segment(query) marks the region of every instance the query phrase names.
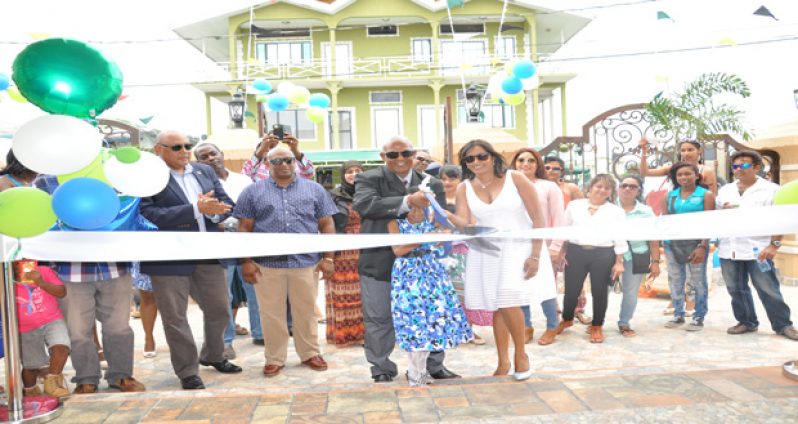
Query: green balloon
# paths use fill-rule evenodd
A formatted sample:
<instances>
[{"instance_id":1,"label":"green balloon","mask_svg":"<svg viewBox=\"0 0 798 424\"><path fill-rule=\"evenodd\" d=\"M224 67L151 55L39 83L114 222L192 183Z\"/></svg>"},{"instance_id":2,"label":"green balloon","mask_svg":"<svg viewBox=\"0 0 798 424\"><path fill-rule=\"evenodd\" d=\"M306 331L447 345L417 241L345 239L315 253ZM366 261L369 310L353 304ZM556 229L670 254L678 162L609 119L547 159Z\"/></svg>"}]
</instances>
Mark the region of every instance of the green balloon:
<instances>
[{"instance_id":1,"label":"green balloon","mask_svg":"<svg viewBox=\"0 0 798 424\"><path fill-rule=\"evenodd\" d=\"M58 175L56 178L60 185L74 178L91 178L99 180L109 185L110 185L105 175L103 163L104 161L105 152L101 152L89 165L77 171L71 173Z\"/></svg>"},{"instance_id":2,"label":"green balloon","mask_svg":"<svg viewBox=\"0 0 798 424\"><path fill-rule=\"evenodd\" d=\"M14 238L32 237L48 231L56 222L56 216L51 205L51 196L47 193L34 187L16 187L0 192L0 233Z\"/></svg>"},{"instance_id":3,"label":"green balloon","mask_svg":"<svg viewBox=\"0 0 798 424\"><path fill-rule=\"evenodd\" d=\"M137 162L140 159L141 155L140 151L136 148L131 146L127 146L118 148L112 153L121 163L130 164Z\"/></svg>"},{"instance_id":4,"label":"green balloon","mask_svg":"<svg viewBox=\"0 0 798 424\"><path fill-rule=\"evenodd\" d=\"M53 38L29 44L15 59L13 65L13 79L19 90L29 102L50 113L67 115L80 118L93 118L115 104L122 92L122 73L116 64L108 59L99 51L80 41L61 38Z\"/></svg>"},{"instance_id":5,"label":"green balloon","mask_svg":"<svg viewBox=\"0 0 798 424\"><path fill-rule=\"evenodd\" d=\"M777 192L774 197L774 204L779 205L798 204L798 179L782 186Z\"/></svg>"}]
</instances>

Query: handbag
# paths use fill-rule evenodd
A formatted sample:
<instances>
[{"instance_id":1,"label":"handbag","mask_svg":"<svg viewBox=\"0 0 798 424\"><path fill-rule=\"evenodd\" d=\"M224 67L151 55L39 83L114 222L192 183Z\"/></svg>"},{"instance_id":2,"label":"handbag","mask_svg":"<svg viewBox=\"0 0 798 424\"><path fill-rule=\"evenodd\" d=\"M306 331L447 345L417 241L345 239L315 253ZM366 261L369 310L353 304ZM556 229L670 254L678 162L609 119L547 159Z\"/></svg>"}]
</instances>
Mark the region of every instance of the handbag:
<instances>
[{"instance_id":1,"label":"handbag","mask_svg":"<svg viewBox=\"0 0 798 424\"><path fill-rule=\"evenodd\" d=\"M629 244L629 250L632 256L632 268L633 274L644 274L649 272L650 266L650 252L636 253L632 251L631 243L627 243Z\"/></svg>"},{"instance_id":2,"label":"handbag","mask_svg":"<svg viewBox=\"0 0 798 424\"><path fill-rule=\"evenodd\" d=\"M690 239L686 240L670 240L670 249L673 254L675 261L679 264L685 264L689 262L689 258L693 251L697 248L701 241L697 239ZM675 214L674 208L675 196L669 204L669 211L671 214Z\"/></svg>"},{"instance_id":3,"label":"handbag","mask_svg":"<svg viewBox=\"0 0 798 424\"><path fill-rule=\"evenodd\" d=\"M663 179L663 180L660 186L657 190L649 192L645 200L646 204L651 208L655 216L659 216L663 214L663 201L667 196L668 192L668 188L665 186L668 181L667 177Z\"/></svg>"}]
</instances>

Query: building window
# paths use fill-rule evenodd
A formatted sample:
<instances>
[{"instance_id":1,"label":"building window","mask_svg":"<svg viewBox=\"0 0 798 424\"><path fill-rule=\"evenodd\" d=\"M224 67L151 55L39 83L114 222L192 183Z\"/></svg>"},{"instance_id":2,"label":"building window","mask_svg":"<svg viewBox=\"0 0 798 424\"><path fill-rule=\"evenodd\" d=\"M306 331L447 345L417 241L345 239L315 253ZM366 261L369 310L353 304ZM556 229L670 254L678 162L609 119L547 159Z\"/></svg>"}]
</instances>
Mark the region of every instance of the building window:
<instances>
[{"instance_id":1,"label":"building window","mask_svg":"<svg viewBox=\"0 0 798 424\"><path fill-rule=\"evenodd\" d=\"M447 75L462 73L461 65L467 64L472 66L473 71L465 71L466 74L474 73L485 74L489 72L490 61L487 52L487 42L483 40L455 41L446 40L441 42L441 63L443 73Z\"/></svg>"},{"instance_id":2,"label":"building window","mask_svg":"<svg viewBox=\"0 0 798 424\"><path fill-rule=\"evenodd\" d=\"M452 32L452 26L448 24L442 24L440 27L440 34L460 34L464 33L479 34L485 34L485 28L484 24L454 24L453 28L454 30Z\"/></svg>"},{"instance_id":3,"label":"building window","mask_svg":"<svg viewBox=\"0 0 798 424\"><path fill-rule=\"evenodd\" d=\"M312 46L311 41L262 42L258 43L256 47L256 52L258 60L264 63L272 65L289 64L301 64L310 62L312 59Z\"/></svg>"},{"instance_id":4,"label":"building window","mask_svg":"<svg viewBox=\"0 0 798 424\"><path fill-rule=\"evenodd\" d=\"M371 26L367 27L367 36L399 36L399 31L397 25L387 25L385 26Z\"/></svg>"},{"instance_id":5,"label":"building window","mask_svg":"<svg viewBox=\"0 0 798 424\"><path fill-rule=\"evenodd\" d=\"M480 110L480 122L483 122L493 128L501 128L510 129L516 127L515 114L515 107L511 105L505 105L493 103L492 95L480 89L480 93L484 97L482 106ZM456 91L457 103L457 123L464 123L468 122L464 92L461 88Z\"/></svg>"},{"instance_id":6,"label":"building window","mask_svg":"<svg viewBox=\"0 0 798 424\"><path fill-rule=\"evenodd\" d=\"M497 44L496 49L498 58L505 59L510 59L515 56L516 48L516 42L515 37L511 36L507 36L505 37L497 37L496 42Z\"/></svg>"},{"instance_id":7,"label":"building window","mask_svg":"<svg viewBox=\"0 0 798 424\"><path fill-rule=\"evenodd\" d=\"M414 62L424 62L428 63L432 62L431 39L427 38L418 38L412 40L412 57Z\"/></svg>"},{"instance_id":8,"label":"building window","mask_svg":"<svg viewBox=\"0 0 798 424\"><path fill-rule=\"evenodd\" d=\"M370 103L402 103L401 91L383 91L381 92L370 92Z\"/></svg>"},{"instance_id":9,"label":"building window","mask_svg":"<svg viewBox=\"0 0 798 424\"><path fill-rule=\"evenodd\" d=\"M350 150L354 148L353 130L352 117L353 111L343 110L338 110L339 122L339 133L340 149L345 150ZM330 141L332 144L333 136L332 113L331 110L328 114L328 133Z\"/></svg>"},{"instance_id":10,"label":"building window","mask_svg":"<svg viewBox=\"0 0 798 424\"><path fill-rule=\"evenodd\" d=\"M297 109L278 112L270 111L266 113L267 128L271 128L272 125L276 124L287 125L291 127L291 134L298 139L316 139L316 124L308 120L306 116L305 109Z\"/></svg>"}]
</instances>

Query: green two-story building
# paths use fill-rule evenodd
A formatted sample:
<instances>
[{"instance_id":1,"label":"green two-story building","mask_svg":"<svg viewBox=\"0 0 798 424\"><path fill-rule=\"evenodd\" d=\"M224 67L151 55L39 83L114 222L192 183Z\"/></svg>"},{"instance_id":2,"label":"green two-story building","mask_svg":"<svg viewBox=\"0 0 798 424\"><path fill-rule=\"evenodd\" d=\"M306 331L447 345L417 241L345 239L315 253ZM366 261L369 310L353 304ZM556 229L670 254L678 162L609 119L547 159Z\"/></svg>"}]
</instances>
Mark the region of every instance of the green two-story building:
<instances>
[{"instance_id":1,"label":"green two-story building","mask_svg":"<svg viewBox=\"0 0 798 424\"><path fill-rule=\"evenodd\" d=\"M283 80L329 95L332 101L328 116L323 123L315 124L307 119L303 110L270 111L251 94L246 96L248 114L247 127L257 130L278 123L290 125L307 151L365 149L377 148L392 135L402 134L413 140L418 147L433 149L441 145L444 134L443 111L447 96L452 98L453 126L462 128L467 119L464 90L473 83L484 93L491 75L504 69L505 63L515 58L531 58L538 66L537 80L526 93L526 101L516 107L485 100L482 106L482 128L494 128L498 137L537 146L563 134L566 126L566 85L575 75L558 71L558 64L546 60L588 23L589 19L568 13L541 9L529 1L467 0L463 7L448 9L446 0L281 0L211 18L175 29L177 33L230 73L228 78L194 84L206 94L209 135L215 129L210 127L210 106L212 97L227 102L236 91L245 91L248 83L257 78L266 78L276 87Z\"/></svg>"}]
</instances>

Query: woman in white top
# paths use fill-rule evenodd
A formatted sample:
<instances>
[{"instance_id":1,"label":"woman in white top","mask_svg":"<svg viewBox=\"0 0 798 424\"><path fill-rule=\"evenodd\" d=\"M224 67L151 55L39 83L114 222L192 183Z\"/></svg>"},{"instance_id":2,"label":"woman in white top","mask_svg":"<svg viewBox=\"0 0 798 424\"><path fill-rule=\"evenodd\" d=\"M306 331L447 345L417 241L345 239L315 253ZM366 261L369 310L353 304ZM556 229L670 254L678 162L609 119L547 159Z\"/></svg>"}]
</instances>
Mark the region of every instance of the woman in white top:
<instances>
[{"instance_id":1,"label":"woman in white top","mask_svg":"<svg viewBox=\"0 0 798 424\"><path fill-rule=\"evenodd\" d=\"M531 277L553 278L549 256L541 240L521 240L508 239L495 242L500 247L499 251L486 250L475 244L471 245L467 259L465 283L465 299L467 308L494 311L493 325L498 354L498 365L494 375L506 375L510 372L509 342L511 336L514 346L515 380L523 380L531 377L531 367L525 351L524 319L520 306L532 303L532 288L536 293L548 285ZM478 225L492 227L500 231L510 232L517 231L546 226L534 186L522 173L506 170L503 157L485 140L472 140L459 151L459 161L462 167L464 180L458 188L456 196L456 216L452 216L454 224L461 227L468 225L474 217ZM544 299L548 293L537 293Z\"/></svg>"},{"instance_id":2,"label":"woman in white top","mask_svg":"<svg viewBox=\"0 0 798 424\"><path fill-rule=\"evenodd\" d=\"M624 268L623 262L624 254L629 248L624 240L571 239L568 243L564 276L565 282L565 293L562 320L556 333L561 333L564 329L573 325L574 309L586 277L590 275L593 304L593 319L588 331L591 343L601 343L604 339L602 329L607 307L608 287L623 274ZM610 174L599 174L590 181L587 192L587 198L570 201L565 211L565 224L570 225L600 228L619 224L625 220L625 211L616 205L616 182Z\"/></svg>"}]
</instances>

